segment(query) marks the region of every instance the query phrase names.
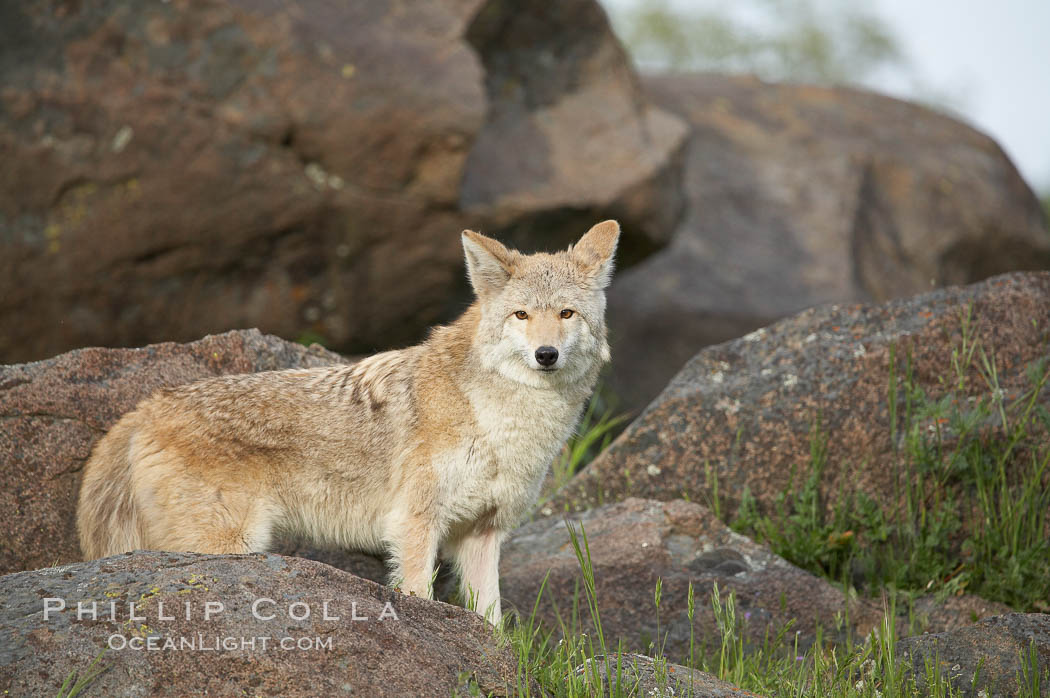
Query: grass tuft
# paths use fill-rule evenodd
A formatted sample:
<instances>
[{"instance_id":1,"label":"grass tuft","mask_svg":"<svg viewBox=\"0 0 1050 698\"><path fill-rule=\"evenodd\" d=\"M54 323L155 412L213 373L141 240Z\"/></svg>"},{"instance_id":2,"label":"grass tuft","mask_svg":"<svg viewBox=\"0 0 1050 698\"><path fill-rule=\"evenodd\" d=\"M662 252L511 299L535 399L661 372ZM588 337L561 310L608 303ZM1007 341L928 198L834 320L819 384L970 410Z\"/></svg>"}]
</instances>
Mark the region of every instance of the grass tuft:
<instances>
[{"instance_id":1,"label":"grass tuft","mask_svg":"<svg viewBox=\"0 0 1050 698\"><path fill-rule=\"evenodd\" d=\"M628 419L629 415L625 413L614 415L612 409L606 409L599 414L597 411L598 399L592 399L585 410L575 434L570 438L553 464L551 470L553 479L551 492L557 491L564 485L578 472L608 446L620 426Z\"/></svg>"},{"instance_id":2,"label":"grass tuft","mask_svg":"<svg viewBox=\"0 0 1050 698\"><path fill-rule=\"evenodd\" d=\"M731 527L764 543L796 565L844 585L876 592L885 587L914 592L970 593L1026 611L1047 611L1050 592L1050 415L1045 406L1050 370L1046 359L1033 363L1026 371L1028 388L1010 393L1001 384L994 355L974 340L974 325L968 312L962 319L962 337L940 382L948 390L935 400L915 381L910 351L901 362L891 347L887 397L895 459L895 478L899 507L884 507L862 492L840 493L831 508L821 497L821 480L827 464L827 438L819 421L813 426L808 474L797 486L794 475L766 514L746 490Z\"/></svg>"},{"instance_id":3,"label":"grass tuft","mask_svg":"<svg viewBox=\"0 0 1050 698\"><path fill-rule=\"evenodd\" d=\"M99 664L106 650L102 650L94 659L85 670L81 673L74 670L69 673L61 686L56 698L74 698L79 695L94 682L96 678L109 668Z\"/></svg>"}]
</instances>

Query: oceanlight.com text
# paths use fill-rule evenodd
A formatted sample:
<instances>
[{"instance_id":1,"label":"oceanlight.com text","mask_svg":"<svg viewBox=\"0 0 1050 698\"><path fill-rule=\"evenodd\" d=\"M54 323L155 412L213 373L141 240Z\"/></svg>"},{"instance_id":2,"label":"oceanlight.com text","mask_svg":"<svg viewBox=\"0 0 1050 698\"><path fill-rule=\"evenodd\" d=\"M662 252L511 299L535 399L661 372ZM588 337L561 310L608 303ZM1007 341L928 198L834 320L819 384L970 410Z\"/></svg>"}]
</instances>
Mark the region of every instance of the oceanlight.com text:
<instances>
[{"instance_id":1,"label":"oceanlight.com text","mask_svg":"<svg viewBox=\"0 0 1050 698\"><path fill-rule=\"evenodd\" d=\"M231 636L206 636L202 634L175 637L127 635L116 633L107 637L107 647L112 650L159 651L259 651L278 650L289 651L332 650L334 646L332 636L297 637L287 636L277 638L269 636L237 637Z\"/></svg>"}]
</instances>

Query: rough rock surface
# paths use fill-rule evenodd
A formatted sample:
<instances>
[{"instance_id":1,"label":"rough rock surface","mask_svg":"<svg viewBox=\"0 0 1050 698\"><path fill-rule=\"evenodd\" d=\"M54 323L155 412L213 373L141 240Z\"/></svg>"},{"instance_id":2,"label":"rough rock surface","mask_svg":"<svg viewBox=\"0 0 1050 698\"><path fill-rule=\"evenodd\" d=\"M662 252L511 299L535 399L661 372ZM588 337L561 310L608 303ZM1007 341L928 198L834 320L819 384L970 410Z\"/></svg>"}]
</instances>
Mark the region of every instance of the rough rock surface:
<instances>
[{"instance_id":1,"label":"rough rock surface","mask_svg":"<svg viewBox=\"0 0 1050 698\"><path fill-rule=\"evenodd\" d=\"M365 353L420 337L427 327L458 312L466 295L459 231L476 226L529 247L562 247L602 217L619 217L624 225L623 259L637 258L665 243L680 210L675 172L686 131L682 121L648 104L599 5L593 0L510 3L494 0L424 3L411 8L386 0L299 6L265 0L144 2L103 1L86 3L4 3L0 14L0 363L34 360L82 346L135 346L162 340L186 341L233 327L254 327L289 338L315 332L341 350Z\"/></svg>"},{"instance_id":2,"label":"rough rock surface","mask_svg":"<svg viewBox=\"0 0 1050 698\"><path fill-rule=\"evenodd\" d=\"M710 501L715 474L721 499L731 513L746 486L761 506L769 507L794 476L801 479L809 472L811 435L817 422L827 438L827 462L819 488L830 511L840 492L862 491L888 506L898 501L894 480L896 458L888 407L891 348L896 347L898 384L910 352L914 382L934 400L946 394L953 348L961 342L961 324L972 306L972 339L993 353L1002 388L1009 397L1031 387L1025 368L1050 353L1050 272L1031 272L1004 275L965 287L952 287L877 306L834 306L812 309L736 340L702 350L681 371L639 418L601 455L557 493L543 512L585 508L634 496L668 500L685 496L694 501ZM983 379L974 371L970 385L983 386ZM898 419L903 413L903 391L899 390Z\"/></svg>"},{"instance_id":3,"label":"rough rock surface","mask_svg":"<svg viewBox=\"0 0 1050 698\"><path fill-rule=\"evenodd\" d=\"M594 678L595 666L605 690L601 695L616 695L646 697L659 697L689 696L693 698L724 698L752 696L757 695L744 690L704 672L668 662L657 663L649 656L627 653L591 659L575 669L576 676L584 676L593 695L597 694L598 689Z\"/></svg>"},{"instance_id":4,"label":"rough rock surface","mask_svg":"<svg viewBox=\"0 0 1050 698\"><path fill-rule=\"evenodd\" d=\"M1001 602L989 601L973 594L965 594L939 599L933 593L914 600L909 613L909 609L898 606L901 616L897 637L923 633L940 633L955 630L972 625L978 621L989 617L1013 613L1013 609ZM909 620L915 624L914 628L908 628Z\"/></svg>"},{"instance_id":5,"label":"rough rock surface","mask_svg":"<svg viewBox=\"0 0 1050 698\"><path fill-rule=\"evenodd\" d=\"M308 348L251 330L210 336L188 344L165 343L137 349L81 349L40 362L0 367L0 509L5 513L4 534L0 539L0 574L80 560L80 553L75 530L75 510L81 470L95 441L121 416L158 389L218 375L326 365L345 362L344 358L315 346Z\"/></svg>"},{"instance_id":6,"label":"rough rock surface","mask_svg":"<svg viewBox=\"0 0 1050 698\"><path fill-rule=\"evenodd\" d=\"M768 626L775 633L795 618L800 649L813 643L818 624L828 640L841 639L846 628L836 629L836 616L844 620L847 608L845 595L825 581L796 567L747 538L731 531L704 506L679 500L665 503L632 498L570 517L570 522L585 529L593 568L600 616L608 647L616 647L617 638L623 638L627 650L648 652L650 641L658 647L666 632L665 654L675 662L689 658L688 584L693 583L695 607L694 628L696 647L717 646L721 640L710 601L713 585L717 583L723 600L735 591L737 613L748 641L761 644ZM592 633L578 562L564 521L545 518L520 527L503 546L501 562L501 589L503 597L527 618L549 571L537 618L556 629L558 612L570 628L573 597L579 583L580 631ZM849 609L850 631L863 638L881 616L878 604L865 600L852 600ZM658 577L663 579L658 633L654 593ZM785 640L790 647L795 637Z\"/></svg>"},{"instance_id":7,"label":"rough rock surface","mask_svg":"<svg viewBox=\"0 0 1050 698\"><path fill-rule=\"evenodd\" d=\"M897 642L897 653L912 670L922 686L925 679L927 661L937 664L941 675L950 677L958 695L974 698L978 696L1005 696L1032 695L1020 689L1023 676L1021 654L1032 669L1040 674L1044 695L1050 683L1050 614L1009 614L986 619L977 624L941 633L915 636ZM1030 665L1031 652L1035 656L1035 667ZM976 671L977 682L972 681Z\"/></svg>"},{"instance_id":8,"label":"rough rock surface","mask_svg":"<svg viewBox=\"0 0 1050 698\"><path fill-rule=\"evenodd\" d=\"M612 386L629 407L640 409L659 392L678 368L703 347L733 338L806 308L825 303L879 302L924 292L935 286L970 283L1001 272L1050 268L1050 231L1037 198L995 141L969 126L918 105L852 89L765 84L753 78L712 75L649 77L643 81L652 100L691 123L682 188L688 206L669 246L618 277L610 298L610 326L614 331ZM645 361L623 361L641 355Z\"/></svg>"},{"instance_id":9,"label":"rough rock surface","mask_svg":"<svg viewBox=\"0 0 1050 698\"><path fill-rule=\"evenodd\" d=\"M137 552L94 561L0 577L0 691L5 695L54 695L70 672L86 673L94 659L108 646L98 665L105 669L90 686L89 695L111 696L260 695L309 696L343 694L373 696L448 695L468 676L487 694L505 695L516 690L516 660L510 648L500 644L483 618L461 608L414 598L312 561L269 555L219 556ZM45 598L65 599L66 609L44 615ZM77 613L78 602L97 602L97 619ZM164 649L169 638L177 649Z\"/></svg>"}]
</instances>

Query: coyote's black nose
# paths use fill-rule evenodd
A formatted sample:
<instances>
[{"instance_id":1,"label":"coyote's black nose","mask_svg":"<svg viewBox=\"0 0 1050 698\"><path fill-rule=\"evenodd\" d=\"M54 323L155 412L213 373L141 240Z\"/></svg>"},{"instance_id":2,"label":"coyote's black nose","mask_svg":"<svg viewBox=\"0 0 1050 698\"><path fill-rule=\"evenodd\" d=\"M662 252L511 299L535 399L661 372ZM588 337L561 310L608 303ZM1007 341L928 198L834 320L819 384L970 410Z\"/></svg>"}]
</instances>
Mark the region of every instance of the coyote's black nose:
<instances>
[{"instance_id":1,"label":"coyote's black nose","mask_svg":"<svg viewBox=\"0 0 1050 698\"><path fill-rule=\"evenodd\" d=\"M540 346L535 353L535 357L538 363L542 366L548 367L553 365L556 363L559 354L556 348L549 346Z\"/></svg>"}]
</instances>

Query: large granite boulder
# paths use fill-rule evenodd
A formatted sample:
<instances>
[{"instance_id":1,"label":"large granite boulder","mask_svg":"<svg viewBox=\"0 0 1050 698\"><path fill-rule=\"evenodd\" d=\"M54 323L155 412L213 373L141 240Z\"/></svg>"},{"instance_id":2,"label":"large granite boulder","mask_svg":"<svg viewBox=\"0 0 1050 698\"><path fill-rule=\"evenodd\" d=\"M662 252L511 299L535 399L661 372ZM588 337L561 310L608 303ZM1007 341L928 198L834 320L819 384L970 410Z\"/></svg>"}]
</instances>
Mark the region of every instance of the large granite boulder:
<instances>
[{"instance_id":1,"label":"large granite boulder","mask_svg":"<svg viewBox=\"0 0 1050 698\"><path fill-rule=\"evenodd\" d=\"M4 3L0 17L0 363L29 361L87 345L134 346L162 340L186 341L234 327L255 327L289 338L322 335L334 349L365 352L414 339L461 308L467 292L458 232L471 226L530 247L564 246L602 217L618 217L623 224L622 260L636 259L665 243L679 212L677 156L684 141L685 123L647 103L600 6L593 0L509 2L482 0L405 5L384 0L299 6L270 0L141 2L99 0L82 3Z\"/></svg>"},{"instance_id":2,"label":"large granite boulder","mask_svg":"<svg viewBox=\"0 0 1050 698\"><path fill-rule=\"evenodd\" d=\"M4 534L0 539L0 574L81 560L75 528L75 513L81 471L94 443L117 419L159 388L174 386L217 375L328 365L346 361L342 357L315 346L308 348L251 330L212 336L187 344L164 343L137 349L81 349L40 362L0 367L0 508L5 512Z\"/></svg>"},{"instance_id":3,"label":"large granite boulder","mask_svg":"<svg viewBox=\"0 0 1050 698\"><path fill-rule=\"evenodd\" d=\"M466 696L469 681L485 695L535 695L536 686L519 684L515 654L479 615L461 608L411 597L316 562L273 555L216 556L138 552L77 564L0 576L0 692L4 695L55 696L69 675L86 679L100 669L84 695L112 696L261 695L302 696L332 695L393 696L449 695L458 688Z\"/></svg>"},{"instance_id":4,"label":"large granite boulder","mask_svg":"<svg viewBox=\"0 0 1050 698\"><path fill-rule=\"evenodd\" d=\"M821 500L830 511L842 493L863 492L890 509L901 504L902 491L896 479L903 458L904 374L910 360L913 386L924 391L928 400L940 400L954 390L953 352L959 349L966 321L971 346L979 344L994 360L1003 395L1012 400L1033 387L1025 369L1050 353L1050 271L1007 274L965 287L952 287L881 305L836 305L812 309L746 336L700 351L614 443L552 498L542 513L581 509L631 497L670 500L685 496L694 501L713 501L715 482L725 510L732 515L746 487L764 511L771 511L778 495L809 474L814 427L826 441L826 460L819 486ZM896 426L890 420L891 352L896 351ZM988 393L976 365L969 368L969 391ZM1042 391L1042 402L1050 401L1050 391Z\"/></svg>"},{"instance_id":5,"label":"large granite boulder","mask_svg":"<svg viewBox=\"0 0 1050 698\"><path fill-rule=\"evenodd\" d=\"M767 84L753 78L710 75L647 77L643 83L651 100L691 123L682 188L688 205L670 245L638 266L620 273L610 295L610 327L614 329L612 387L631 408L642 409L701 347L731 339L809 307L827 303L881 302L947 285L970 283L1006 271L1050 269L1050 230L1039 202L1000 147L989 137L956 120L919 105L853 89Z\"/></svg>"}]
</instances>

